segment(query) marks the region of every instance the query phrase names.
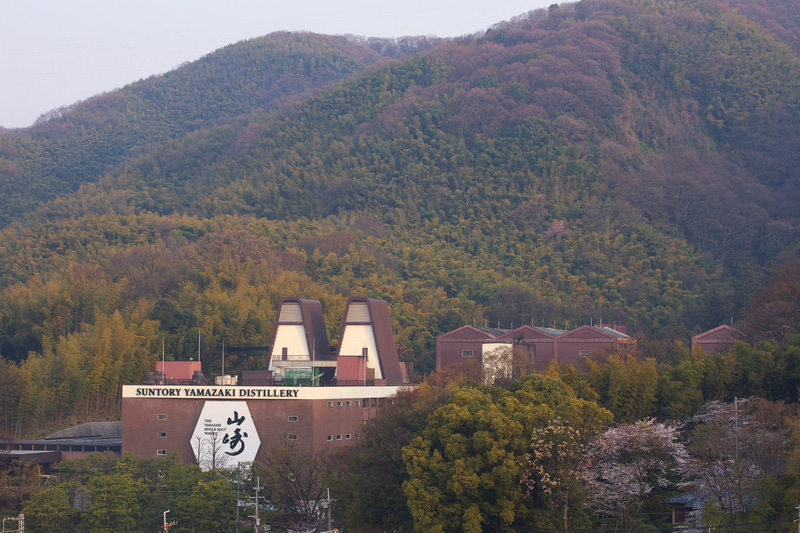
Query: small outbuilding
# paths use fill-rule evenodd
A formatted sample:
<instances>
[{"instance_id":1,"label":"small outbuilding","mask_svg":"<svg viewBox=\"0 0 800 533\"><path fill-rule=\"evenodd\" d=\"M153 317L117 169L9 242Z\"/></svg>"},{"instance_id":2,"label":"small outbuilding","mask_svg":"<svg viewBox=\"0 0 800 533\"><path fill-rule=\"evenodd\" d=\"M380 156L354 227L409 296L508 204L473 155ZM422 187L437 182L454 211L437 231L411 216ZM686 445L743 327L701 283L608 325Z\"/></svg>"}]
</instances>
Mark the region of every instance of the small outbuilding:
<instances>
[{"instance_id":1,"label":"small outbuilding","mask_svg":"<svg viewBox=\"0 0 800 533\"><path fill-rule=\"evenodd\" d=\"M696 335L692 337L692 352L700 350L705 354L713 354L727 351L733 348L737 342L748 342L747 336L739 330L731 326L726 325L722 325L715 328Z\"/></svg>"},{"instance_id":2,"label":"small outbuilding","mask_svg":"<svg viewBox=\"0 0 800 533\"><path fill-rule=\"evenodd\" d=\"M682 494L664 500L663 502L672 506L671 517L672 524L686 524L700 527L702 521L701 510L706 501L706 496L699 491L695 491Z\"/></svg>"}]
</instances>

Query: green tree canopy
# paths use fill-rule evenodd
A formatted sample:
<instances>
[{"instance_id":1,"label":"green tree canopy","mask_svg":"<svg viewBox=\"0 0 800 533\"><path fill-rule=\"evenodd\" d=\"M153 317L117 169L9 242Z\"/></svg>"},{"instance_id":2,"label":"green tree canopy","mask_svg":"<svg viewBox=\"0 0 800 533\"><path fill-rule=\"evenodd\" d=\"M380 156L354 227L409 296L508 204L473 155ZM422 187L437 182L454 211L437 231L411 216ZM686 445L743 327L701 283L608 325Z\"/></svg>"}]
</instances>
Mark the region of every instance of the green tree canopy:
<instances>
[{"instance_id":1,"label":"green tree canopy","mask_svg":"<svg viewBox=\"0 0 800 533\"><path fill-rule=\"evenodd\" d=\"M465 386L457 390L449 401L429 415L426 428L403 449L403 458L410 477L403 485L417 531L443 532L511 531L530 516L530 505L522 488L523 462L534 429L545 425L559 414L581 427L610 421L610 415L595 405L576 399L563 384L538 376L527 376L510 391L488 386Z\"/></svg>"}]
</instances>

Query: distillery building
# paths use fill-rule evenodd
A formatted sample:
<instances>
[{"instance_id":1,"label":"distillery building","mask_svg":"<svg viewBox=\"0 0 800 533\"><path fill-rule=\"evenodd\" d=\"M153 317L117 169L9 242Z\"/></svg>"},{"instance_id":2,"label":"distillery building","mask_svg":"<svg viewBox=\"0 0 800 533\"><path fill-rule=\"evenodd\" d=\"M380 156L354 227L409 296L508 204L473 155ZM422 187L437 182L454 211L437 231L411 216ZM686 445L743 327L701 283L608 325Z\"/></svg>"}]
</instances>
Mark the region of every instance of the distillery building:
<instances>
[{"instance_id":1,"label":"distillery building","mask_svg":"<svg viewBox=\"0 0 800 533\"><path fill-rule=\"evenodd\" d=\"M347 301L336 354L331 352L320 301L301 298L284 298L279 305L266 370L242 372L241 379L219 376L214 385L204 384L195 371L193 382L170 380L161 376L145 385L124 386L122 404L122 450L148 458L175 452L186 462L196 462L205 468L233 465L241 461L254 461L259 454L287 441L316 451L351 444L359 438L364 426L394 399L398 392L411 387L406 366L399 361L387 303L383 300L355 297Z\"/></svg>"}]
</instances>

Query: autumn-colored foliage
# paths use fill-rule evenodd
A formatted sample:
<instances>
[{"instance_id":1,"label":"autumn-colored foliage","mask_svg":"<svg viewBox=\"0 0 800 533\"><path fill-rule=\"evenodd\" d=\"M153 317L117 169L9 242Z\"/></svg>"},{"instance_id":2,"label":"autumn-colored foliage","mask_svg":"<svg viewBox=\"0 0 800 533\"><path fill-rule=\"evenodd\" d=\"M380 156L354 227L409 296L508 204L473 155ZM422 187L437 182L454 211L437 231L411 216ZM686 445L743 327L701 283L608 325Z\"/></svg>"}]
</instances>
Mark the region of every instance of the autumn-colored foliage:
<instances>
[{"instance_id":1,"label":"autumn-colored foliage","mask_svg":"<svg viewBox=\"0 0 800 533\"><path fill-rule=\"evenodd\" d=\"M216 374L221 345L268 345L277 301L286 295L321 299L333 343L347 296L365 295L387 299L402 354L422 376L433 370L436 336L462 324L499 326L619 323L633 333L673 346L702 330L743 318L773 344L703 361L650 352L635 361L612 361L591 375L599 400L626 421L657 415L689 416L706 399L730 397L739 386L775 399L795 400L790 348L795 318L778 295L791 287L791 268L750 306L750 301L773 272L797 259L797 169L800 164L800 61L797 50L797 8L769 1L710 0L694 3L659 0L606 0L557 5L499 23L483 34L448 40L425 38L382 40L281 33L232 45L179 69L47 114L31 128L0 133L0 355L11 370L0 381L12 400L1 407L5 426L15 432L74 413L115 412L120 384L140 380L164 348L167 358L187 359L201 346L206 373ZM264 353L231 354L228 369L263 368Z\"/></svg>"}]
</instances>

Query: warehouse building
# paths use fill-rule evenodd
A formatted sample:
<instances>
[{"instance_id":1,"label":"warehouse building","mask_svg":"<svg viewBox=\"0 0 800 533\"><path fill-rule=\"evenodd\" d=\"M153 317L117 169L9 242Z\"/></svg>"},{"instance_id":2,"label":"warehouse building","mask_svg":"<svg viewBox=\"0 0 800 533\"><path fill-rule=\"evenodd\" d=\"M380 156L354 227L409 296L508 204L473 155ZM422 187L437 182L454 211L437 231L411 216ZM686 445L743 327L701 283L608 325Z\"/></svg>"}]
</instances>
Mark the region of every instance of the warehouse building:
<instances>
[{"instance_id":1,"label":"warehouse building","mask_svg":"<svg viewBox=\"0 0 800 533\"><path fill-rule=\"evenodd\" d=\"M624 326L618 325L595 326L591 325L584 325L571 330L529 326L525 325L511 330L505 329L482 328L466 325L437 337L436 360L437 372L458 365L469 365L471 361L475 365L485 367L485 359L488 355L501 352L510 353L515 352L532 368L542 372L552 363L571 365L582 371L587 369L586 363L587 359L598 359L612 353L630 354L636 351L636 340L626 334Z\"/></svg>"}]
</instances>

